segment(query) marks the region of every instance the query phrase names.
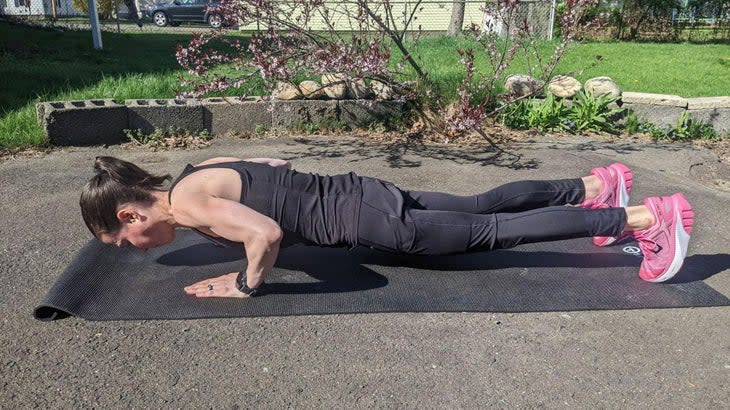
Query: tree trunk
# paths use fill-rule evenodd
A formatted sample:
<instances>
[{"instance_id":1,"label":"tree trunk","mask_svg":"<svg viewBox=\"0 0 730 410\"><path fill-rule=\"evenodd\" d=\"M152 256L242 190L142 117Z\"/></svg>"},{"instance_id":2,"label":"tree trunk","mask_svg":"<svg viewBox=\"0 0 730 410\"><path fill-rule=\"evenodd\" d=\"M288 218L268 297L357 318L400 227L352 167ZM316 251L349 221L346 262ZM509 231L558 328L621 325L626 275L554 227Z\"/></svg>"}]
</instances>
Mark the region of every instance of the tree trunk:
<instances>
[{"instance_id":1,"label":"tree trunk","mask_svg":"<svg viewBox=\"0 0 730 410\"><path fill-rule=\"evenodd\" d=\"M465 0L454 0L452 3L452 11L450 23L447 30L447 36L453 37L458 35L462 33L462 29L464 21L465 5Z\"/></svg>"}]
</instances>

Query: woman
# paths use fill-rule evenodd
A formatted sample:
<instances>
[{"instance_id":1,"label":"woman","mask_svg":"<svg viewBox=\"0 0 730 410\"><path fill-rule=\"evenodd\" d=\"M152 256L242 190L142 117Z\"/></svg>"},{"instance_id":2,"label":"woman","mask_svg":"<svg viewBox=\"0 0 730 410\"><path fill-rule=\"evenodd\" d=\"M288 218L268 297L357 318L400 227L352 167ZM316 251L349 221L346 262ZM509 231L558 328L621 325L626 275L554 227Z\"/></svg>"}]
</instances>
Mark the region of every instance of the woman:
<instances>
[{"instance_id":1,"label":"woman","mask_svg":"<svg viewBox=\"0 0 730 410\"><path fill-rule=\"evenodd\" d=\"M243 160L235 158L214 158L186 168L167 190L162 188L170 176L155 176L128 162L111 157L97 157L94 167L96 174L83 189L80 202L84 220L95 237L105 243L120 246L132 245L144 251L173 241L177 227L189 227L214 240L222 239L243 244L249 262L245 272L234 272L199 282L185 288L186 293L200 297L247 297L256 295L275 262L284 238L325 246L368 246L385 251L414 254L447 254L507 248L523 243L589 237L599 246L608 245L627 234L636 239L644 255L639 274L642 279L655 282L667 281L679 271L685 257L693 221L693 210L682 194L644 199L644 205L627 207L633 174L625 165L617 163L593 169L591 175L580 178L548 181L522 181L509 183L479 195L456 196L443 193L405 191L387 182L353 174L326 176L296 172L285 160L261 158Z\"/></svg>"}]
</instances>

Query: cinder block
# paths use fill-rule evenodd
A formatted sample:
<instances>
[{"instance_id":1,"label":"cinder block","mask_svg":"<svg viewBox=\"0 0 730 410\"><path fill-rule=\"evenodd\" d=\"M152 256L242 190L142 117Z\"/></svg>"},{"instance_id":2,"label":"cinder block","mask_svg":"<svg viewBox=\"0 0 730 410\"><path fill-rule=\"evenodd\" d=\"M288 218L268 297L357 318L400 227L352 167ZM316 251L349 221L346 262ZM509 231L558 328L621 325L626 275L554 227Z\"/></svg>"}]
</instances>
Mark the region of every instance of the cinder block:
<instances>
[{"instance_id":1,"label":"cinder block","mask_svg":"<svg viewBox=\"0 0 730 410\"><path fill-rule=\"evenodd\" d=\"M687 108L688 104L688 100L680 96L659 94L645 93L632 92L624 91L621 96L623 103L665 106Z\"/></svg>"},{"instance_id":2,"label":"cinder block","mask_svg":"<svg viewBox=\"0 0 730 410\"><path fill-rule=\"evenodd\" d=\"M306 123L315 124L332 123L338 119L338 108L337 101L333 100L297 100L293 101L283 101L263 102L264 105L273 104L272 119L272 129L287 129Z\"/></svg>"},{"instance_id":3,"label":"cinder block","mask_svg":"<svg viewBox=\"0 0 730 410\"><path fill-rule=\"evenodd\" d=\"M626 108L635 112L638 118L642 121L649 122L659 126L674 126L681 115L686 111L684 108L675 106L634 103L624 103L621 108Z\"/></svg>"},{"instance_id":4,"label":"cinder block","mask_svg":"<svg viewBox=\"0 0 730 410\"><path fill-rule=\"evenodd\" d=\"M403 102L393 101L361 100L341 100L339 103L339 120L353 128L366 128L375 124L382 124L389 127L401 121L403 106Z\"/></svg>"},{"instance_id":5,"label":"cinder block","mask_svg":"<svg viewBox=\"0 0 730 410\"><path fill-rule=\"evenodd\" d=\"M167 130L171 128L177 130L184 130L196 133L205 129L203 110L202 104L198 100L186 99L170 99L136 100L126 100L125 104L129 112L129 123L128 128L134 130L140 129L144 134L149 134L153 133L155 129Z\"/></svg>"},{"instance_id":6,"label":"cinder block","mask_svg":"<svg viewBox=\"0 0 730 410\"><path fill-rule=\"evenodd\" d=\"M256 127L261 127L265 130L271 129L272 125L272 113L270 109L270 102L262 101L245 100L243 101L237 98L222 97L204 99L202 103L203 108L205 129L209 131L211 135L223 135L231 132L235 133L249 131L256 131Z\"/></svg>"},{"instance_id":7,"label":"cinder block","mask_svg":"<svg viewBox=\"0 0 730 410\"><path fill-rule=\"evenodd\" d=\"M687 111L692 118L712 125L716 132L721 135L730 134L730 108L714 108L710 109L703 109L689 110Z\"/></svg>"},{"instance_id":8,"label":"cinder block","mask_svg":"<svg viewBox=\"0 0 730 410\"><path fill-rule=\"evenodd\" d=\"M36 105L38 119L51 143L55 145L95 145L119 143L127 139L123 130L128 127L128 117L126 107L115 103L109 99L88 100L57 102L44 102Z\"/></svg>"},{"instance_id":9,"label":"cinder block","mask_svg":"<svg viewBox=\"0 0 730 410\"><path fill-rule=\"evenodd\" d=\"M707 109L714 109L716 108L721 109L726 108L730 109L730 96L719 96L715 97L705 97L693 98L687 99L688 103L688 109L692 110Z\"/></svg>"}]
</instances>

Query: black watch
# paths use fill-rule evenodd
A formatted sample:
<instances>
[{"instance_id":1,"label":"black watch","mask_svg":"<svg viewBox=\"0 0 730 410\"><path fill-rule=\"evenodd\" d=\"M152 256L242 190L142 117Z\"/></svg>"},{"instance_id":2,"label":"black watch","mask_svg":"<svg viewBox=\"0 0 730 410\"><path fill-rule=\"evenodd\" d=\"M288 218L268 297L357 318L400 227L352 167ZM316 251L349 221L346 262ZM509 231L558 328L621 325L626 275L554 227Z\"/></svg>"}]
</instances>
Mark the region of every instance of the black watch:
<instances>
[{"instance_id":1,"label":"black watch","mask_svg":"<svg viewBox=\"0 0 730 410\"><path fill-rule=\"evenodd\" d=\"M246 283L246 275L244 271L239 271L236 280L236 285L237 289L243 293L247 294L248 296L253 297L260 295L262 293L257 289L249 288Z\"/></svg>"}]
</instances>

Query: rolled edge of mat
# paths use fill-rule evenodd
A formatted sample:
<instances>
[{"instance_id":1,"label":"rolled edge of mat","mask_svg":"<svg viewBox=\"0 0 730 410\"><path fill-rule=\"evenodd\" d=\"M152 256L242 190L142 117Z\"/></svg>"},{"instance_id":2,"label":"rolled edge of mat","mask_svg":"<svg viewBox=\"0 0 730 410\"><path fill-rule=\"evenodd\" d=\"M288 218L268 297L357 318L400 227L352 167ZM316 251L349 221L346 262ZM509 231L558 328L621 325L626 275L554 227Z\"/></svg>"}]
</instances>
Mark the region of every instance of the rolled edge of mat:
<instances>
[{"instance_id":1,"label":"rolled edge of mat","mask_svg":"<svg viewBox=\"0 0 730 410\"><path fill-rule=\"evenodd\" d=\"M33 314L36 319L43 321L52 321L66 318L72 315L68 312L56 307L49 305L40 305L34 309Z\"/></svg>"}]
</instances>

